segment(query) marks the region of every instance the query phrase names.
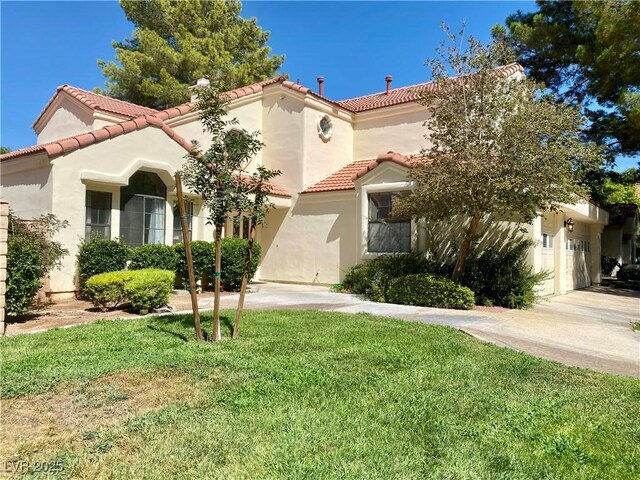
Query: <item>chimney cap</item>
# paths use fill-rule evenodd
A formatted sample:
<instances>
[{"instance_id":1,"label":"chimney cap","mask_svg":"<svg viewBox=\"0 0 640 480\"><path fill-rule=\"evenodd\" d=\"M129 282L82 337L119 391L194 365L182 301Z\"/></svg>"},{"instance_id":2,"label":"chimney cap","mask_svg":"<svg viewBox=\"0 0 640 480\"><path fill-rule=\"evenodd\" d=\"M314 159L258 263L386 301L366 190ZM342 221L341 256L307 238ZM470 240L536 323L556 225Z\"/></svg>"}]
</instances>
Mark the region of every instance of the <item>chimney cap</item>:
<instances>
[{"instance_id":1,"label":"chimney cap","mask_svg":"<svg viewBox=\"0 0 640 480\"><path fill-rule=\"evenodd\" d=\"M393 79L391 75L387 75L385 78L385 79L387 82L391 82Z\"/></svg>"},{"instance_id":2,"label":"chimney cap","mask_svg":"<svg viewBox=\"0 0 640 480\"><path fill-rule=\"evenodd\" d=\"M320 82L324 82L325 78L324 80L324 76L318 76L317 78L317 82L322 83Z\"/></svg>"}]
</instances>

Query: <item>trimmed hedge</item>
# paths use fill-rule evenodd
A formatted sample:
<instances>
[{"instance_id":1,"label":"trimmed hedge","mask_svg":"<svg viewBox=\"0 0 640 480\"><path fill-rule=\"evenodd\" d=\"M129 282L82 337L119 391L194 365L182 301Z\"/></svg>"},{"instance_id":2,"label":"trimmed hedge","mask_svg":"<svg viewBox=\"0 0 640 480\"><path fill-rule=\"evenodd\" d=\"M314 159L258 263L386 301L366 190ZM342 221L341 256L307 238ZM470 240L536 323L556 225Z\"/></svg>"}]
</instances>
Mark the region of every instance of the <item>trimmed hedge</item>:
<instances>
[{"instance_id":1,"label":"trimmed hedge","mask_svg":"<svg viewBox=\"0 0 640 480\"><path fill-rule=\"evenodd\" d=\"M203 289L207 287L209 273L213 268L215 257L214 242L200 241L193 241L191 244L191 250L194 269L194 274L196 281L200 280ZM181 281L183 285L188 287L189 282L187 269L185 248L183 243L178 243L172 246L176 254L176 274ZM205 273L207 273L207 278L203 278Z\"/></svg>"},{"instance_id":2,"label":"trimmed hedge","mask_svg":"<svg viewBox=\"0 0 640 480\"><path fill-rule=\"evenodd\" d=\"M630 264L626 265L623 265L621 269L617 272L616 276L618 280L628 281L631 280L640 280L640 264Z\"/></svg>"},{"instance_id":3,"label":"trimmed hedge","mask_svg":"<svg viewBox=\"0 0 640 480\"><path fill-rule=\"evenodd\" d=\"M171 246L160 244L151 244L149 245L144 245L133 248L130 255L131 261L128 267L130 270L153 269L157 269L175 271L176 269L178 256L174 248Z\"/></svg>"},{"instance_id":4,"label":"trimmed hedge","mask_svg":"<svg viewBox=\"0 0 640 480\"><path fill-rule=\"evenodd\" d=\"M248 246L248 240L240 238L223 238L221 244L221 284L224 290L231 291L239 291L241 286L245 257ZM250 265L248 278L250 279L255 275L261 256L261 247L258 243L254 243L252 260ZM210 269L210 278L213 279L213 269Z\"/></svg>"},{"instance_id":5,"label":"trimmed hedge","mask_svg":"<svg viewBox=\"0 0 640 480\"><path fill-rule=\"evenodd\" d=\"M111 272L96 275L88 279L86 283L86 293L92 302L103 311L114 308L128 300L134 309L144 314L150 309L165 306L168 302L175 276L174 272L165 270L153 269L142 269Z\"/></svg>"},{"instance_id":6,"label":"trimmed hedge","mask_svg":"<svg viewBox=\"0 0 640 480\"><path fill-rule=\"evenodd\" d=\"M366 262L356 265L348 270L342 284L343 288L371 300L382 302L388 301L387 296L388 283L393 279L413 274L431 273L436 268L426 257L424 253L414 251L409 253L394 255L383 255Z\"/></svg>"},{"instance_id":7,"label":"trimmed hedge","mask_svg":"<svg viewBox=\"0 0 640 480\"><path fill-rule=\"evenodd\" d=\"M616 267L621 267L620 263L618 263L617 259L614 257L605 256L601 256L601 267L602 275L608 277L612 276L613 272Z\"/></svg>"},{"instance_id":8,"label":"trimmed hedge","mask_svg":"<svg viewBox=\"0 0 640 480\"><path fill-rule=\"evenodd\" d=\"M467 310L473 308L475 300L473 291L466 287L460 286L448 278L427 274L415 274L396 278L390 281L387 292L387 300L391 303L442 308L463 309Z\"/></svg>"},{"instance_id":9,"label":"trimmed hedge","mask_svg":"<svg viewBox=\"0 0 640 480\"><path fill-rule=\"evenodd\" d=\"M87 280L91 277L98 274L123 270L130 256L130 248L123 243L120 239L116 240L95 237L81 244L77 256L77 260L81 292L83 291Z\"/></svg>"}]
</instances>

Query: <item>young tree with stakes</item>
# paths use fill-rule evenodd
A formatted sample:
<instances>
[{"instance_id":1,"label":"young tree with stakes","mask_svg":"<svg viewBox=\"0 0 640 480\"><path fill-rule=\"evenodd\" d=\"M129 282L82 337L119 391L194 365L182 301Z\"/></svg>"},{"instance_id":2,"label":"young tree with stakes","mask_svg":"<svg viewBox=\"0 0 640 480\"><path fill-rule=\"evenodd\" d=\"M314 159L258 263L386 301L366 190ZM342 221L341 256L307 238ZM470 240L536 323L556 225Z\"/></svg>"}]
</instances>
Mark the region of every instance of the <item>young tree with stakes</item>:
<instances>
[{"instance_id":1,"label":"young tree with stakes","mask_svg":"<svg viewBox=\"0 0 640 480\"><path fill-rule=\"evenodd\" d=\"M211 136L211 146L204 152L196 141L192 142L192 151L187 154L182 173L185 185L201 197L209 213L209 222L215 226L214 308L212 338L216 341L221 338L220 325L220 300L221 248L222 230L227 220L236 212L240 212L247 203L247 189L244 177L244 170L249 161L262 147L258 132L250 133L238 127L238 120L227 116L228 99L221 93L218 85L198 88L198 99L194 106L195 110L200 111L200 118L206 132Z\"/></svg>"},{"instance_id":2,"label":"young tree with stakes","mask_svg":"<svg viewBox=\"0 0 640 480\"><path fill-rule=\"evenodd\" d=\"M458 216L467 220L467 227L460 245L452 277L456 282L460 279L482 221L490 222L496 219L516 219L520 223L531 223L542 209L558 210L561 203L575 203L587 193L580 181L585 173L602 162L602 149L582 139L584 120L575 107L557 102L543 91L543 86L525 78L523 74L509 75L514 69L499 68L513 58L505 44L497 39L487 47L469 36L463 49L464 28L457 36L444 27L450 43L443 42L437 50L439 58L427 61L435 83L434 88L425 91L422 102L432 114L426 123L431 149L423 151L424 161L418 161L410 174L417 186L409 196L397 202L394 208L399 213L432 221L443 220Z\"/></svg>"}]
</instances>

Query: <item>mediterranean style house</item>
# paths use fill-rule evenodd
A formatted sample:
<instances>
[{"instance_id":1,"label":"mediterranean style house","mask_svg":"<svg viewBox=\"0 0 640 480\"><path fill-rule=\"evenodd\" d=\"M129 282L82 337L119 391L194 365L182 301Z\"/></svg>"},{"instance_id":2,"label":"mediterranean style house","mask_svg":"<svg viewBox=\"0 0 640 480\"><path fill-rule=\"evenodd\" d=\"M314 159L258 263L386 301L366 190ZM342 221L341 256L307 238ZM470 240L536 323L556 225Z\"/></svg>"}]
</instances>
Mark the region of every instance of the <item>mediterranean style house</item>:
<instances>
[{"instance_id":1,"label":"mediterranean style house","mask_svg":"<svg viewBox=\"0 0 640 480\"><path fill-rule=\"evenodd\" d=\"M386 78L386 88L379 93L338 101L323 96L323 77L318 77L318 92L280 77L227 92L230 101L229 112L247 131L260 131L265 147L253 158L249 169L261 164L282 172L273 185L271 198L276 207L269 213L267 224L257 232L264 253L256 278L268 281L331 284L341 280L347 268L376 255L426 248L431 238L423 222L390 217L392 200L413 188L407 174L411 166L409 157L429 148L424 124L430 113L418 100L431 83L393 89L391 76ZM149 243L173 244L181 239L176 212L175 172L181 167L192 140L209 146L198 117L189 104L158 111L65 85L59 88L33 124L37 145L0 156L2 194L18 217L31 218L50 212L70 223L57 237L70 251L60 270L51 273L49 288L56 295L71 295L75 290L75 258L80 241L93 234L122 239L131 246ZM564 206L562 212L540 216L525 233L536 242L528 257L534 268L550 270L553 275L541 288L543 294L557 294L600 282L600 235L608 219L607 212L590 202ZM188 206L192 239L213 240L213 233L200 199L191 193ZM499 69L506 77L523 74L521 66L512 63ZM244 225L229 223L225 236L243 235Z\"/></svg>"}]
</instances>

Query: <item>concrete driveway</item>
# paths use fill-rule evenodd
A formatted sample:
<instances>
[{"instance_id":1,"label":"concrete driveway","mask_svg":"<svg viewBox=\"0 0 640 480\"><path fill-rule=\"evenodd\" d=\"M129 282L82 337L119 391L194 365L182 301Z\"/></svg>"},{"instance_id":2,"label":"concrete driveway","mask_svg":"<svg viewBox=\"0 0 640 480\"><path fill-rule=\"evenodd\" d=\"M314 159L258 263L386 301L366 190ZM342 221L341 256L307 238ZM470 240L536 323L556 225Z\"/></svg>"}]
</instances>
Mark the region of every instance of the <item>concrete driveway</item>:
<instances>
[{"instance_id":1,"label":"concrete driveway","mask_svg":"<svg viewBox=\"0 0 640 480\"><path fill-rule=\"evenodd\" d=\"M252 292L246 296L246 309L312 309L350 313L366 312L376 315L448 326L459 329L485 341L512 348L536 356L570 365L594 369L604 372L640 377L640 333L632 331L631 322L640 321L640 292L602 287L596 287L546 299L530 310L502 310L498 312L485 310L461 311L376 303L361 300L352 295L329 292L329 288L316 286L264 283L252 285ZM234 308L237 303L237 295L222 297L222 308ZM210 308L211 298L200 303L202 308Z\"/></svg>"}]
</instances>

